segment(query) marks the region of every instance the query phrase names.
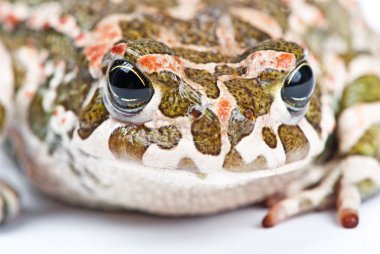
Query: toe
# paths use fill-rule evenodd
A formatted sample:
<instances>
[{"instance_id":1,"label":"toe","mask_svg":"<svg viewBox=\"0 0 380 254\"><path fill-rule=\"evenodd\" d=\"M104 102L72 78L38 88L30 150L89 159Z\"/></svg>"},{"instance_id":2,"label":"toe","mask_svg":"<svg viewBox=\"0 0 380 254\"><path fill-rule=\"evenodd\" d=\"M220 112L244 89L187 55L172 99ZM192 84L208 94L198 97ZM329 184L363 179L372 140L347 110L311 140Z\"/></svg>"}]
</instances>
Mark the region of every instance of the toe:
<instances>
[{"instance_id":1,"label":"toe","mask_svg":"<svg viewBox=\"0 0 380 254\"><path fill-rule=\"evenodd\" d=\"M359 223L359 217L357 211L356 211L349 209L344 209L339 212L340 221L342 226L346 228L356 228Z\"/></svg>"}]
</instances>

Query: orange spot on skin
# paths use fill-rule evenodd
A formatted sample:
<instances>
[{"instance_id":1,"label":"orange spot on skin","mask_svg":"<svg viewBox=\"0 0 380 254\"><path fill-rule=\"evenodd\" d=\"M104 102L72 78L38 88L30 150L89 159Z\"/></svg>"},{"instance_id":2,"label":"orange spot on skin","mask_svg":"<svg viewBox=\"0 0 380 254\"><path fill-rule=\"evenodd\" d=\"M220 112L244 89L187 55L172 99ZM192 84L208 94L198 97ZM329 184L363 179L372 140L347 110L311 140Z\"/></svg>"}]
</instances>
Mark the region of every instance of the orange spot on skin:
<instances>
[{"instance_id":1,"label":"orange spot on skin","mask_svg":"<svg viewBox=\"0 0 380 254\"><path fill-rule=\"evenodd\" d=\"M77 41L78 41L84 38L85 36L86 35L82 32L74 39Z\"/></svg>"},{"instance_id":2,"label":"orange spot on skin","mask_svg":"<svg viewBox=\"0 0 380 254\"><path fill-rule=\"evenodd\" d=\"M176 60L175 62L175 58L174 57L174 61L169 62L169 66L168 64L169 69L176 71L174 70L178 69L178 66Z\"/></svg>"},{"instance_id":3,"label":"orange spot on skin","mask_svg":"<svg viewBox=\"0 0 380 254\"><path fill-rule=\"evenodd\" d=\"M86 49L85 54L87 58L89 61L89 65L92 66L99 65L102 58L106 52L107 50L107 46L103 44L91 46L90 47Z\"/></svg>"},{"instance_id":4,"label":"orange spot on skin","mask_svg":"<svg viewBox=\"0 0 380 254\"><path fill-rule=\"evenodd\" d=\"M59 22L61 25L65 25L69 19L69 16L65 15L60 18Z\"/></svg>"},{"instance_id":5,"label":"orange spot on skin","mask_svg":"<svg viewBox=\"0 0 380 254\"><path fill-rule=\"evenodd\" d=\"M20 22L19 18L13 14L11 14L7 17L6 21L10 26L11 27L16 27Z\"/></svg>"},{"instance_id":6,"label":"orange spot on skin","mask_svg":"<svg viewBox=\"0 0 380 254\"><path fill-rule=\"evenodd\" d=\"M178 56L174 56L174 61L177 62L175 63L179 65L182 64L182 63L179 57Z\"/></svg>"},{"instance_id":7,"label":"orange spot on skin","mask_svg":"<svg viewBox=\"0 0 380 254\"><path fill-rule=\"evenodd\" d=\"M262 18L264 22L265 23L272 26L276 23L275 22L270 16L263 15Z\"/></svg>"},{"instance_id":8,"label":"orange spot on skin","mask_svg":"<svg viewBox=\"0 0 380 254\"><path fill-rule=\"evenodd\" d=\"M86 40L88 36L89 35L83 32L80 32L74 39L75 43L78 45L84 45L86 42Z\"/></svg>"},{"instance_id":9,"label":"orange spot on skin","mask_svg":"<svg viewBox=\"0 0 380 254\"><path fill-rule=\"evenodd\" d=\"M138 61L140 65L144 67L150 71L156 71L157 67L156 65L157 61L157 56L151 55L147 55L142 57Z\"/></svg>"},{"instance_id":10,"label":"orange spot on skin","mask_svg":"<svg viewBox=\"0 0 380 254\"><path fill-rule=\"evenodd\" d=\"M283 53L277 57L276 67L279 68L284 69L288 69L288 68L293 61L293 55L289 53Z\"/></svg>"},{"instance_id":11,"label":"orange spot on skin","mask_svg":"<svg viewBox=\"0 0 380 254\"><path fill-rule=\"evenodd\" d=\"M101 61L103 57L108 51L112 49L114 42L121 39L121 35L120 32L115 24L104 24L97 28L94 33L90 34L90 38L94 37L97 43L93 45L88 46L85 50L85 55L89 61L89 65L91 69L95 69L101 66ZM86 35L81 35L76 40L82 39Z\"/></svg>"},{"instance_id":12,"label":"orange spot on skin","mask_svg":"<svg viewBox=\"0 0 380 254\"><path fill-rule=\"evenodd\" d=\"M231 104L231 102L227 99L225 98L221 98L223 99L220 99L218 107L218 113L219 117L223 123L224 122L227 121L232 107Z\"/></svg>"},{"instance_id":13,"label":"orange spot on skin","mask_svg":"<svg viewBox=\"0 0 380 254\"><path fill-rule=\"evenodd\" d=\"M126 45L125 43L122 43L118 44L112 47L111 51L113 54L120 55L124 55L125 51Z\"/></svg>"},{"instance_id":14,"label":"orange spot on skin","mask_svg":"<svg viewBox=\"0 0 380 254\"><path fill-rule=\"evenodd\" d=\"M138 61L139 64L150 72L158 72L164 70L168 70L173 72L177 72L179 70L180 64L181 63L179 58L178 57L158 55L146 55L139 58Z\"/></svg>"},{"instance_id":15,"label":"orange spot on skin","mask_svg":"<svg viewBox=\"0 0 380 254\"><path fill-rule=\"evenodd\" d=\"M32 99L34 97L35 93L32 91L26 91L25 94L26 97L30 99Z\"/></svg>"},{"instance_id":16,"label":"orange spot on skin","mask_svg":"<svg viewBox=\"0 0 380 254\"><path fill-rule=\"evenodd\" d=\"M53 114L55 118L56 117L58 116L58 111L56 109Z\"/></svg>"}]
</instances>

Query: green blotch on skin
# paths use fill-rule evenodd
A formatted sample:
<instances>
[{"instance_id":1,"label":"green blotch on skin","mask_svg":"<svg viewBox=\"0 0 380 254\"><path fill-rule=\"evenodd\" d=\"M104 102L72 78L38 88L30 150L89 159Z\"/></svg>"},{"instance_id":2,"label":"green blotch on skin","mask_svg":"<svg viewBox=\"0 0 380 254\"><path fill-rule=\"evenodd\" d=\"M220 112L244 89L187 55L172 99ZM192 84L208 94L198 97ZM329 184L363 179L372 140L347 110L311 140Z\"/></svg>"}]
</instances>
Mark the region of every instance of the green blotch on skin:
<instances>
[{"instance_id":1,"label":"green blotch on skin","mask_svg":"<svg viewBox=\"0 0 380 254\"><path fill-rule=\"evenodd\" d=\"M174 126L163 126L158 129L152 130L148 138L149 142L153 143L159 146L160 148L165 149L171 149L178 145L178 144L182 137L182 135L178 129Z\"/></svg>"},{"instance_id":2,"label":"green blotch on skin","mask_svg":"<svg viewBox=\"0 0 380 254\"><path fill-rule=\"evenodd\" d=\"M58 2L62 8L63 15L70 15L74 17L79 26L85 30L92 29L100 20L109 15L116 13L129 13L133 11L134 1L112 1L106 0L88 1L66 0L59 0ZM12 0L9 2L20 3L26 3L30 7L34 7L46 3L44 4L52 2L48 0Z\"/></svg>"},{"instance_id":3,"label":"green blotch on skin","mask_svg":"<svg viewBox=\"0 0 380 254\"><path fill-rule=\"evenodd\" d=\"M321 1L307 0L307 3L314 6L323 14L327 21L326 26L322 28L319 26L310 26L306 29L306 33L304 34L303 39L306 45L308 45L309 50L316 55L325 54L325 49L320 45L324 45L324 41L328 38L332 36L339 37L347 46L350 50L345 53L342 57L347 65L351 58L350 54L354 52L352 48L352 40L355 36L352 32L350 26L352 20L352 16L346 8L338 1Z\"/></svg>"},{"instance_id":4,"label":"green blotch on skin","mask_svg":"<svg viewBox=\"0 0 380 254\"><path fill-rule=\"evenodd\" d=\"M270 108L274 100L274 97L272 91L272 85L262 86L258 80L254 78L255 79L235 79L224 82L224 83L228 90L235 98L239 107L240 111L244 116L250 115L249 111L253 113L252 120L262 115L269 113Z\"/></svg>"},{"instance_id":5,"label":"green blotch on skin","mask_svg":"<svg viewBox=\"0 0 380 254\"><path fill-rule=\"evenodd\" d=\"M218 98L220 93L217 83L216 77L212 74L205 70L200 70L196 69L186 68L185 71L186 76L194 82L199 84L206 89L206 93L207 97L214 99Z\"/></svg>"},{"instance_id":6,"label":"green blotch on skin","mask_svg":"<svg viewBox=\"0 0 380 254\"><path fill-rule=\"evenodd\" d=\"M66 84L62 84L58 87L56 92L57 96L55 100L55 105L59 105L63 106L66 110L70 110L77 114L78 114L85 99L91 87L91 83L93 80L90 75L86 70L82 70L78 73L82 76L76 78L70 82Z\"/></svg>"},{"instance_id":7,"label":"green blotch on skin","mask_svg":"<svg viewBox=\"0 0 380 254\"><path fill-rule=\"evenodd\" d=\"M41 40L44 42L43 45L45 49L49 49L49 52L55 62L64 61L70 66L76 66L78 63L78 56L80 56L79 50L74 47L74 42L68 37L63 35L56 32L51 31L43 36L41 36Z\"/></svg>"},{"instance_id":8,"label":"green blotch on skin","mask_svg":"<svg viewBox=\"0 0 380 254\"><path fill-rule=\"evenodd\" d=\"M302 131L299 126L280 125L278 129L278 133L286 154L286 162L292 162L304 159L309 152L310 147L309 143L307 139Z\"/></svg>"},{"instance_id":9,"label":"green blotch on skin","mask_svg":"<svg viewBox=\"0 0 380 254\"><path fill-rule=\"evenodd\" d=\"M305 116L307 120L317 132L317 133L321 134L321 128L320 124L322 119L322 109L321 96L321 92L319 88L319 86L317 86L315 91L313 95L310 100L309 109Z\"/></svg>"},{"instance_id":10,"label":"green blotch on skin","mask_svg":"<svg viewBox=\"0 0 380 254\"><path fill-rule=\"evenodd\" d=\"M254 122L250 119L249 119L242 115L238 109L233 109L230 116L228 124L228 137L230 142L233 147L237 145L243 138L247 136L253 131L254 127Z\"/></svg>"},{"instance_id":11,"label":"green blotch on skin","mask_svg":"<svg viewBox=\"0 0 380 254\"><path fill-rule=\"evenodd\" d=\"M1 133L4 128L5 122L6 112L4 106L3 107L0 103L0 135Z\"/></svg>"},{"instance_id":12,"label":"green blotch on skin","mask_svg":"<svg viewBox=\"0 0 380 254\"><path fill-rule=\"evenodd\" d=\"M273 149L277 147L277 140L276 136L273 131L270 127L263 127L262 131L262 135L265 142L269 147Z\"/></svg>"},{"instance_id":13,"label":"green blotch on skin","mask_svg":"<svg viewBox=\"0 0 380 254\"><path fill-rule=\"evenodd\" d=\"M169 17L167 16L163 21L165 27L173 32L176 36L179 41L183 44L197 45L208 46L214 46L218 45L218 38L216 34L218 20L218 16L213 16L212 14L205 12L199 12L191 21L187 21Z\"/></svg>"},{"instance_id":14,"label":"green blotch on skin","mask_svg":"<svg viewBox=\"0 0 380 254\"><path fill-rule=\"evenodd\" d=\"M341 54L341 56L344 62L346 67L348 67L352 60L353 60L357 57L361 55L363 52L365 55L365 52L355 51L346 51Z\"/></svg>"},{"instance_id":15,"label":"green blotch on skin","mask_svg":"<svg viewBox=\"0 0 380 254\"><path fill-rule=\"evenodd\" d=\"M109 147L112 152L117 158L122 159L127 159L142 160L143 155L150 145L154 144L158 145L161 149L171 149L177 146L182 137L181 133L179 131L176 127L172 126L164 126L157 129L151 129L144 126L138 126L132 125L130 126L120 127L115 130L112 134L109 141Z\"/></svg>"},{"instance_id":16,"label":"green blotch on skin","mask_svg":"<svg viewBox=\"0 0 380 254\"><path fill-rule=\"evenodd\" d=\"M224 64L225 65L217 65L215 68L215 76L230 75L236 76L240 76L246 73L247 69L246 67L240 67L236 68L232 67L229 66Z\"/></svg>"},{"instance_id":17,"label":"green blotch on skin","mask_svg":"<svg viewBox=\"0 0 380 254\"><path fill-rule=\"evenodd\" d=\"M167 9L168 8L173 7L177 5L177 1L175 0L159 0L161 1L153 0L143 0L141 1L144 5L145 4L148 6L153 6L161 10Z\"/></svg>"},{"instance_id":18,"label":"green blotch on skin","mask_svg":"<svg viewBox=\"0 0 380 254\"><path fill-rule=\"evenodd\" d=\"M323 4L322 11L327 18L328 22L327 23L327 29L330 35L337 35L346 41L350 46L352 43L353 33L351 28L352 16L349 10L340 3L340 1L328 1Z\"/></svg>"},{"instance_id":19,"label":"green blotch on skin","mask_svg":"<svg viewBox=\"0 0 380 254\"><path fill-rule=\"evenodd\" d=\"M371 179L365 179L357 183L357 188L358 186L360 192L363 197L367 197L371 195L375 192L376 188L376 183Z\"/></svg>"},{"instance_id":20,"label":"green blotch on skin","mask_svg":"<svg viewBox=\"0 0 380 254\"><path fill-rule=\"evenodd\" d=\"M254 8L258 10L262 10L263 12L268 14L276 20L277 20L283 31L287 31L288 29L289 24L288 23L288 19L291 13L291 11L288 6L284 1L280 0L273 0L269 1L265 0L255 0L257 1L253 1Z\"/></svg>"},{"instance_id":21,"label":"green blotch on skin","mask_svg":"<svg viewBox=\"0 0 380 254\"><path fill-rule=\"evenodd\" d=\"M28 122L30 127L32 131L40 140L44 140L46 137L48 128L48 124L51 116L51 112L47 112L44 110L42 102L43 102L43 98L42 89L39 89L33 98L29 108L28 118Z\"/></svg>"},{"instance_id":22,"label":"green blotch on skin","mask_svg":"<svg viewBox=\"0 0 380 254\"><path fill-rule=\"evenodd\" d=\"M371 126L351 149L348 154L357 155L361 155L374 157L379 160L380 160L380 124L376 124L376 125Z\"/></svg>"},{"instance_id":23,"label":"green blotch on skin","mask_svg":"<svg viewBox=\"0 0 380 254\"><path fill-rule=\"evenodd\" d=\"M45 109L43 107L43 102L44 94L48 91L51 80L54 78L54 75L49 76L45 82L38 89L31 103L28 116L28 121L32 131L42 140L45 139L49 126L49 121L52 114L58 106L62 106L67 111L71 111L75 114L78 115L81 109L83 103L90 89L93 80L87 70L83 68L80 68L76 77L67 83L61 83L56 90L56 97L51 108ZM69 136L73 136L74 128L68 131ZM73 65L72 69L68 68L67 72L75 68Z\"/></svg>"},{"instance_id":24,"label":"green blotch on skin","mask_svg":"<svg viewBox=\"0 0 380 254\"><path fill-rule=\"evenodd\" d=\"M310 198L302 198L300 202L299 206L301 210L308 210L312 208L313 207L313 203L311 199L310 201Z\"/></svg>"},{"instance_id":25,"label":"green blotch on skin","mask_svg":"<svg viewBox=\"0 0 380 254\"><path fill-rule=\"evenodd\" d=\"M25 46L26 41L30 47L34 47L38 50L44 50L48 49L49 55L49 59L51 59L55 62L64 61L69 67L77 65L78 61L78 57L80 54L80 50L73 45L75 45L72 39L51 29L47 29L42 31L31 30L23 26L12 32L12 36L6 33L3 33L0 28L0 36L3 42L7 48L13 51ZM13 66L17 68L20 66Z\"/></svg>"},{"instance_id":26,"label":"green blotch on skin","mask_svg":"<svg viewBox=\"0 0 380 254\"><path fill-rule=\"evenodd\" d=\"M151 17L147 16L140 17L142 18L131 20L133 21L124 21L120 22L120 28L122 32L122 37L128 40L146 39L150 39L157 38L159 34L159 27L155 21Z\"/></svg>"},{"instance_id":27,"label":"green blotch on skin","mask_svg":"<svg viewBox=\"0 0 380 254\"><path fill-rule=\"evenodd\" d=\"M233 17L232 20L232 24L234 28L235 32L235 37L236 41L240 44L241 47L250 47L254 46L257 42L259 42L270 39L270 36L266 33L253 26L252 25L237 18Z\"/></svg>"},{"instance_id":28,"label":"green blotch on skin","mask_svg":"<svg viewBox=\"0 0 380 254\"><path fill-rule=\"evenodd\" d=\"M125 127L121 127L115 130L112 134L109 140L109 148L116 158L123 159L129 159L140 160L145 152L149 146L149 144L147 140L147 136L149 132L149 129L143 126L129 126Z\"/></svg>"},{"instance_id":29,"label":"green blotch on skin","mask_svg":"<svg viewBox=\"0 0 380 254\"><path fill-rule=\"evenodd\" d=\"M178 164L178 168L182 170L187 170L187 171L199 173L199 169L191 158L187 157L183 157Z\"/></svg>"},{"instance_id":30,"label":"green blotch on skin","mask_svg":"<svg viewBox=\"0 0 380 254\"><path fill-rule=\"evenodd\" d=\"M148 39L137 39L139 40L127 41L127 49L129 49L135 52L141 56L143 55L152 54L165 54L172 55L174 54L172 50L169 47L162 43L154 40Z\"/></svg>"},{"instance_id":31,"label":"green blotch on skin","mask_svg":"<svg viewBox=\"0 0 380 254\"><path fill-rule=\"evenodd\" d=\"M207 178L208 174L206 173L196 173L196 175L199 179L204 180Z\"/></svg>"},{"instance_id":32,"label":"green blotch on skin","mask_svg":"<svg viewBox=\"0 0 380 254\"><path fill-rule=\"evenodd\" d=\"M259 74L258 78L260 81L260 82L265 84L277 81L278 80L285 80L286 78L286 74L284 71L280 71L273 69L268 68L264 70Z\"/></svg>"},{"instance_id":33,"label":"green blotch on skin","mask_svg":"<svg viewBox=\"0 0 380 254\"><path fill-rule=\"evenodd\" d=\"M106 120L109 118L109 114L104 105L102 97L98 89L94 95L89 104L82 109L79 114L79 128L78 133L81 138L84 139L88 138L93 132L99 126Z\"/></svg>"},{"instance_id":34,"label":"green blotch on skin","mask_svg":"<svg viewBox=\"0 0 380 254\"><path fill-rule=\"evenodd\" d=\"M230 150L226 155L223 166L224 168L230 171L235 171L235 170L243 168L245 164L242 157L241 156L237 150L233 148L233 149Z\"/></svg>"},{"instance_id":35,"label":"green blotch on skin","mask_svg":"<svg viewBox=\"0 0 380 254\"><path fill-rule=\"evenodd\" d=\"M74 112L77 115L79 115L84 101L91 87L93 80L88 71L82 68L79 72L77 77L68 83L64 83L59 85L56 91L57 97L55 98L54 105L57 106L64 106L65 110ZM72 129L68 131L69 137L73 136L75 129L76 128L72 128Z\"/></svg>"},{"instance_id":36,"label":"green blotch on skin","mask_svg":"<svg viewBox=\"0 0 380 254\"><path fill-rule=\"evenodd\" d=\"M13 60L13 65L14 83L14 91L17 92L24 84L26 72L25 68L19 64L16 64L15 60Z\"/></svg>"},{"instance_id":37,"label":"green blotch on skin","mask_svg":"<svg viewBox=\"0 0 380 254\"><path fill-rule=\"evenodd\" d=\"M64 9L64 13L74 16L79 26L85 30L92 30L103 18L112 14L119 13L132 13L134 9L134 1L112 1L106 0L88 1L66 0L64 1L59 1ZM33 0L31 1L37 1Z\"/></svg>"},{"instance_id":38,"label":"green blotch on skin","mask_svg":"<svg viewBox=\"0 0 380 254\"><path fill-rule=\"evenodd\" d=\"M197 63L216 63L227 62L231 59L229 56L223 55L219 53L209 52L203 52L189 49L181 48L175 48L172 50L176 53L175 54L192 62Z\"/></svg>"},{"instance_id":39,"label":"green blotch on skin","mask_svg":"<svg viewBox=\"0 0 380 254\"><path fill-rule=\"evenodd\" d=\"M204 154L211 155L219 155L221 151L222 142L221 141L221 128L218 117L210 110L206 110L205 114L201 118L194 120L191 126L191 131L193 138L194 144L198 151Z\"/></svg>"},{"instance_id":40,"label":"green blotch on skin","mask_svg":"<svg viewBox=\"0 0 380 254\"><path fill-rule=\"evenodd\" d=\"M246 164L241 156L237 150L233 148L227 154L224 161L223 167L227 170L233 172L248 172L256 170L261 169L267 168L267 162L264 156L259 156L254 160L250 163Z\"/></svg>"},{"instance_id":41,"label":"green blotch on skin","mask_svg":"<svg viewBox=\"0 0 380 254\"><path fill-rule=\"evenodd\" d=\"M349 84L345 89L342 96L341 103L341 111L356 104L363 103L367 103L376 102L380 101L380 77L373 75L367 75L360 77Z\"/></svg>"},{"instance_id":42,"label":"green blotch on skin","mask_svg":"<svg viewBox=\"0 0 380 254\"><path fill-rule=\"evenodd\" d=\"M197 104L200 104L200 94L189 86L183 81L181 81L181 78L172 73L168 72L163 72L159 73L156 73L149 75L154 87L161 91L162 97L159 107L160 111L166 116L172 118L183 116L187 116L190 108Z\"/></svg>"}]
</instances>

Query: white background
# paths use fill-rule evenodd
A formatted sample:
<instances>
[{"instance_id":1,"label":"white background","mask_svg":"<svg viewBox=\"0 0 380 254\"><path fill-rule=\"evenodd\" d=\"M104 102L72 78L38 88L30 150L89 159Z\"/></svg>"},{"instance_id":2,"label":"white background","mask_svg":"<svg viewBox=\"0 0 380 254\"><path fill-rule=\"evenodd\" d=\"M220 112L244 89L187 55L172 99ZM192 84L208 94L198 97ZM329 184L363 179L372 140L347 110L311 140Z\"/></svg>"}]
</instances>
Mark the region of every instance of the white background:
<instances>
[{"instance_id":1,"label":"white background","mask_svg":"<svg viewBox=\"0 0 380 254\"><path fill-rule=\"evenodd\" d=\"M15 166L0 152L0 175L4 175L16 181L23 198L24 210L20 218L12 223L0 228L0 253L87 253L95 254L100 253L190 253L195 254L208 253L293 253L342 253L346 254L353 253L380 254L380 195L364 203L360 213L360 226L354 230L347 230L339 227L334 211L326 211L303 216L289 221L269 230L260 228L260 222L265 213L265 209L252 207L209 217L172 219L156 217L137 213L125 213L113 214L79 209L67 206L47 199L35 191L17 174L10 174L5 172L16 172ZM380 18L378 13L380 9L380 2L372 0L361 1L370 23L374 25L380 32Z\"/></svg>"}]
</instances>

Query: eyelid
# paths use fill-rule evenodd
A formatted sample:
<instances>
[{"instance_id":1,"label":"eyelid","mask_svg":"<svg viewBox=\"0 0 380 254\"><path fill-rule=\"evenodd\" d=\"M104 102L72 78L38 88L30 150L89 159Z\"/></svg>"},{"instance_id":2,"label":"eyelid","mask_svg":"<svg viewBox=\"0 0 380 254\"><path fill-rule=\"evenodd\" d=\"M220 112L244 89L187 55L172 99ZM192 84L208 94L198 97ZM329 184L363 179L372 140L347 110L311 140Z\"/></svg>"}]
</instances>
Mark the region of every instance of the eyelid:
<instances>
[{"instance_id":1,"label":"eyelid","mask_svg":"<svg viewBox=\"0 0 380 254\"><path fill-rule=\"evenodd\" d=\"M305 61L300 62L295 69L293 69L286 79L286 84L284 85L288 86L292 80L295 74L304 66L309 66L310 68L310 65Z\"/></svg>"}]
</instances>

